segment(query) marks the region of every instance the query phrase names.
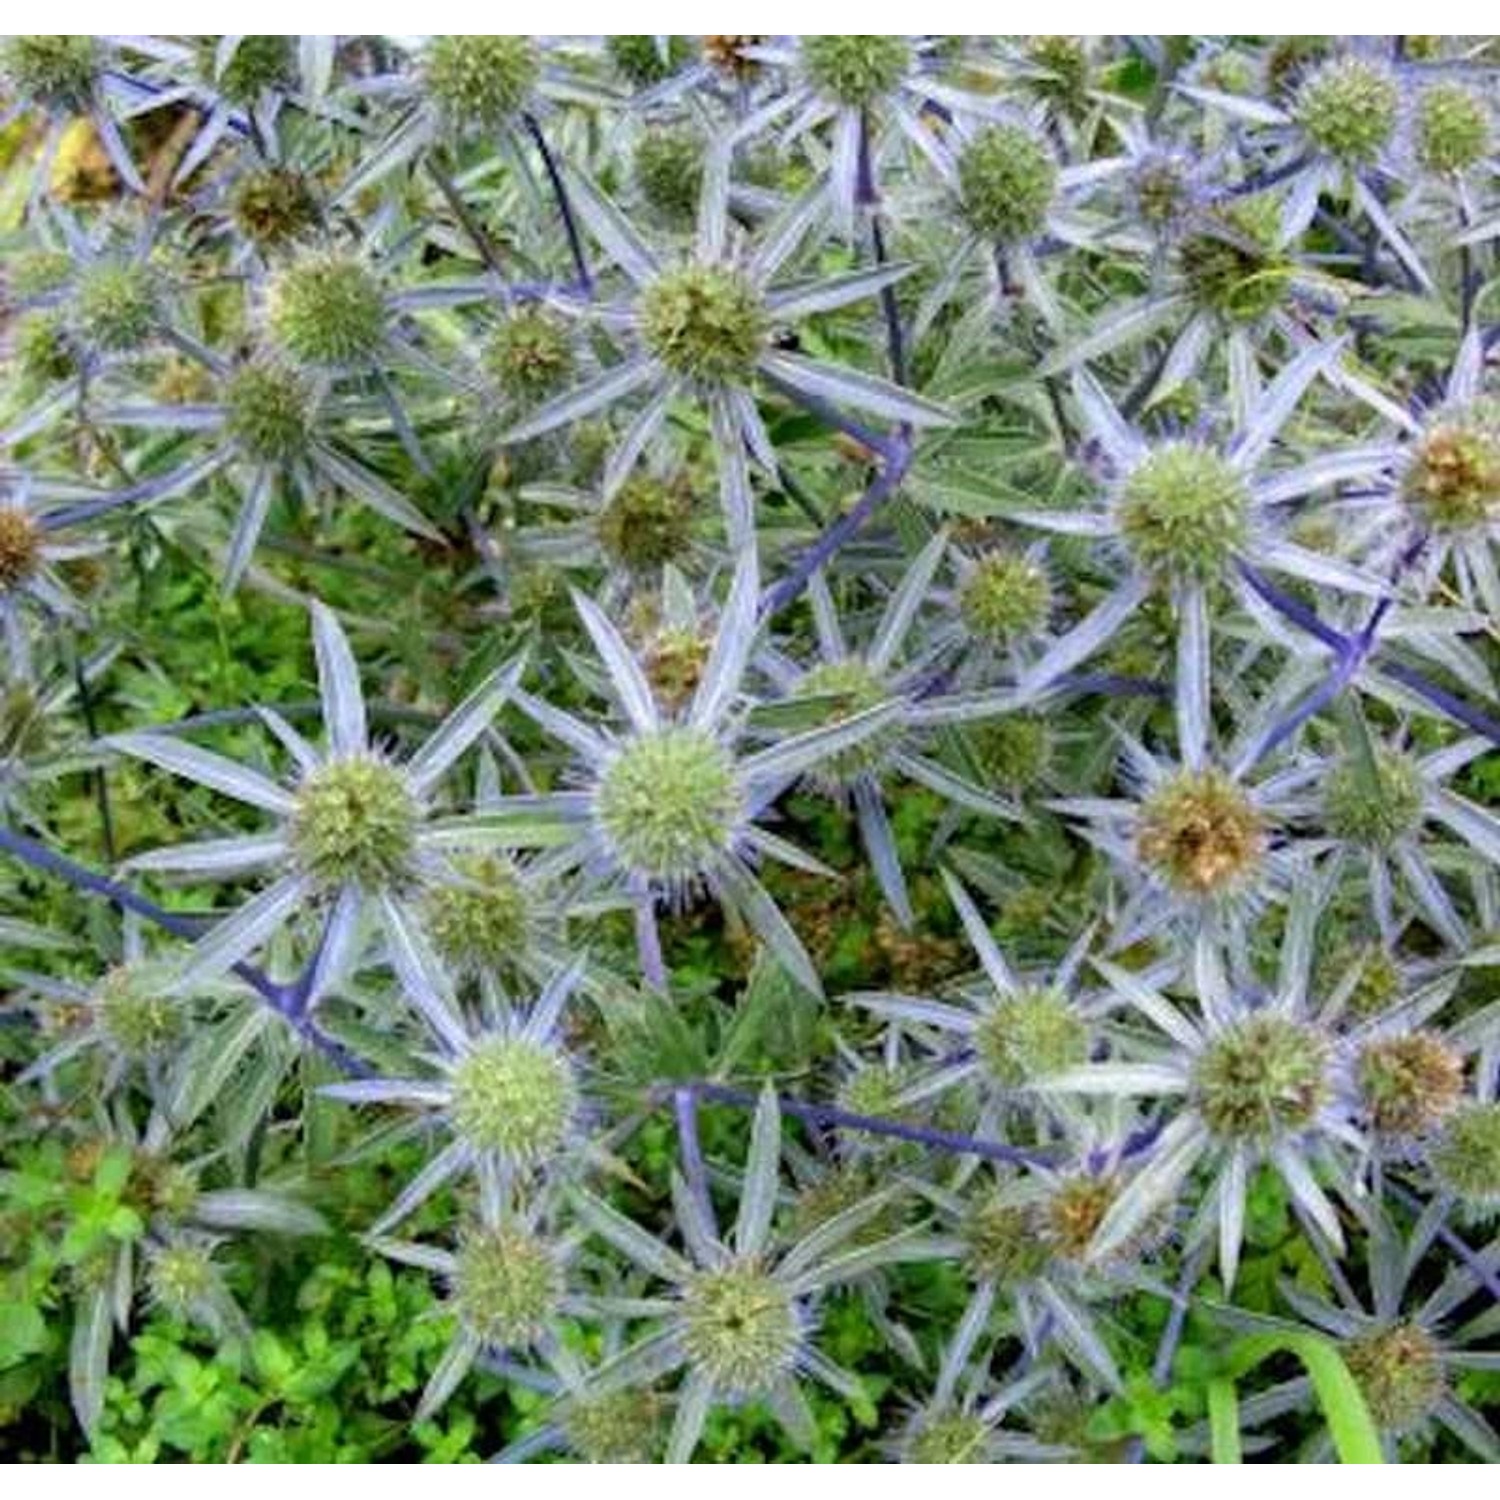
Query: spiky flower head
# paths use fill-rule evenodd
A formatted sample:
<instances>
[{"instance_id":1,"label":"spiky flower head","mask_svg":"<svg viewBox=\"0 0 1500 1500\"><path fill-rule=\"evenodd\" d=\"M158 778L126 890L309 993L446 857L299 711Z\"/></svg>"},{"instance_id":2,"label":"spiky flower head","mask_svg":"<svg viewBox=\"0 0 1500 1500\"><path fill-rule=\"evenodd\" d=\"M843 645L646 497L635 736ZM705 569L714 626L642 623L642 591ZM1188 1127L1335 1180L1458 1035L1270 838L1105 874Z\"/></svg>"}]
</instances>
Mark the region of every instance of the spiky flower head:
<instances>
[{"instance_id":1,"label":"spiky flower head","mask_svg":"<svg viewBox=\"0 0 1500 1500\"><path fill-rule=\"evenodd\" d=\"M666 1403L658 1393L633 1389L575 1396L566 1402L558 1421L570 1450L585 1462L593 1464L650 1464L656 1461L665 1425Z\"/></svg>"},{"instance_id":2,"label":"spiky flower head","mask_svg":"<svg viewBox=\"0 0 1500 1500\"><path fill-rule=\"evenodd\" d=\"M676 726L639 736L626 743L605 769L596 793L595 810L598 822L622 866L654 880L673 883L697 879L731 844L736 827L744 813L744 798L732 758L710 734L692 726Z\"/></svg>"},{"instance_id":3,"label":"spiky flower head","mask_svg":"<svg viewBox=\"0 0 1500 1500\"><path fill-rule=\"evenodd\" d=\"M1336 765L1324 780L1323 804L1326 827L1334 837L1374 849L1385 849L1420 827L1423 804L1423 785L1417 765L1410 755L1394 751L1379 751L1371 765L1352 757Z\"/></svg>"},{"instance_id":4,"label":"spiky flower head","mask_svg":"<svg viewBox=\"0 0 1500 1500\"><path fill-rule=\"evenodd\" d=\"M67 251L42 248L18 251L8 258L4 273L5 284L9 292L21 300L43 296L64 287L75 270L74 258Z\"/></svg>"},{"instance_id":5,"label":"spiky flower head","mask_svg":"<svg viewBox=\"0 0 1500 1500\"><path fill-rule=\"evenodd\" d=\"M1001 1188L988 1190L968 1210L959 1229L966 1269L975 1280L993 1280L1004 1284L1027 1280L1041 1274L1047 1267L1051 1252L1039 1231L1033 1206L1008 1200Z\"/></svg>"},{"instance_id":6,"label":"spiky flower head","mask_svg":"<svg viewBox=\"0 0 1500 1500\"><path fill-rule=\"evenodd\" d=\"M128 1058L146 1058L160 1055L175 1046L186 1034L188 1019L180 999L169 994L168 977L158 965L144 962L115 966L103 976L93 991L93 1005L102 1033L109 1043Z\"/></svg>"},{"instance_id":7,"label":"spiky flower head","mask_svg":"<svg viewBox=\"0 0 1500 1500\"><path fill-rule=\"evenodd\" d=\"M651 573L680 558L691 539L696 507L691 481L685 471L668 478L645 473L637 474L620 486L597 517L597 535L601 549L609 560L633 573Z\"/></svg>"},{"instance_id":8,"label":"spiky flower head","mask_svg":"<svg viewBox=\"0 0 1500 1500\"><path fill-rule=\"evenodd\" d=\"M370 891L398 886L410 878L418 811L404 776L388 763L372 755L350 755L328 761L310 772L299 787L289 825L289 839L295 862L303 873L330 888L351 881Z\"/></svg>"},{"instance_id":9,"label":"spiky flower head","mask_svg":"<svg viewBox=\"0 0 1500 1500\"><path fill-rule=\"evenodd\" d=\"M1119 1194L1119 1181L1113 1176L1076 1171L1064 1177L1056 1185L1043 1205L1041 1217L1043 1232L1056 1254L1070 1261L1083 1261L1105 1216Z\"/></svg>"},{"instance_id":10,"label":"spiky flower head","mask_svg":"<svg viewBox=\"0 0 1500 1500\"><path fill-rule=\"evenodd\" d=\"M1220 1140L1269 1145L1309 1127L1329 1096L1327 1076L1328 1050L1324 1037L1312 1027L1279 1013L1266 1012L1248 1017L1215 1036L1196 1060L1192 1077L1193 1096L1206 1126Z\"/></svg>"},{"instance_id":11,"label":"spiky flower head","mask_svg":"<svg viewBox=\"0 0 1500 1500\"><path fill-rule=\"evenodd\" d=\"M1441 1185L1460 1199L1467 1210L1480 1217L1500 1213L1500 1102L1468 1102L1454 1112L1430 1152L1432 1166Z\"/></svg>"},{"instance_id":12,"label":"spiky flower head","mask_svg":"<svg viewBox=\"0 0 1500 1500\"><path fill-rule=\"evenodd\" d=\"M758 71L761 65L757 60L745 55L745 49L762 43L767 39L761 35L742 35L716 34L700 38L705 60L722 73L741 79L748 78Z\"/></svg>"},{"instance_id":13,"label":"spiky flower head","mask_svg":"<svg viewBox=\"0 0 1500 1500\"><path fill-rule=\"evenodd\" d=\"M1039 35L1026 38L1025 54L1028 61L1049 75L1043 78L1027 80L1032 91L1061 104L1077 106L1085 100L1089 83L1090 62L1086 40L1082 36L1060 35Z\"/></svg>"},{"instance_id":14,"label":"spiky flower head","mask_svg":"<svg viewBox=\"0 0 1500 1500\"><path fill-rule=\"evenodd\" d=\"M276 165L262 165L245 172L236 182L231 193L229 211L236 230L253 244L264 250L278 249L305 238L321 221L321 212L318 197L308 177L294 168Z\"/></svg>"},{"instance_id":15,"label":"spiky flower head","mask_svg":"<svg viewBox=\"0 0 1500 1500\"><path fill-rule=\"evenodd\" d=\"M611 62L629 82L639 87L660 83L683 69L693 58L693 47L688 38L681 36L660 37L647 35L613 35L606 38L605 47Z\"/></svg>"},{"instance_id":16,"label":"spiky flower head","mask_svg":"<svg viewBox=\"0 0 1500 1500\"><path fill-rule=\"evenodd\" d=\"M85 35L63 36L13 36L0 40L0 71L18 96L27 101L58 112L81 112L88 107L101 63L101 47L97 38Z\"/></svg>"},{"instance_id":17,"label":"spiky flower head","mask_svg":"<svg viewBox=\"0 0 1500 1500\"><path fill-rule=\"evenodd\" d=\"M974 1034L974 1045L988 1078L1001 1088L1021 1088L1040 1079L1078 1067L1088 1060L1089 1028L1058 989L1030 985L1000 998L982 1015Z\"/></svg>"},{"instance_id":18,"label":"spiky flower head","mask_svg":"<svg viewBox=\"0 0 1500 1500\"><path fill-rule=\"evenodd\" d=\"M1012 713L976 726L970 736L971 748L984 782L1014 793L1033 788L1046 777L1053 763L1055 744L1051 723L1044 714Z\"/></svg>"},{"instance_id":19,"label":"spiky flower head","mask_svg":"<svg viewBox=\"0 0 1500 1500\"><path fill-rule=\"evenodd\" d=\"M1464 1073L1462 1056L1433 1031L1421 1031L1375 1039L1362 1047L1355 1064L1355 1076L1362 1103L1376 1129L1384 1135L1415 1136L1433 1129L1457 1107L1463 1090Z\"/></svg>"},{"instance_id":20,"label":"spiky flower head","mask_svg":"<svg viewBox=\"0 0 1500 1500\"><path fill-rule=\"evenodd\" d=\"M315 404L314 391L308 379L287 360L268 354L243 364L229 377L224 394L226 430L248 460L257 464L281 464L303 457L310 445Z\"/></svg>"},{"instance_id":21,"label":"spiky flower head","mask_svg":"<svg viewBox=\"0 0 1500 1500\"><path fill-rule=\"evenodd\" d=\"M1267 846L1264 818L1239 786L1217 767L1195 771L1183 770L1165 780L1147 796L1140 809L1135 841L1138 856L1178 895L1209 898L1227 894L1247 882L1259 869Z\"/></svg>"},{"instance_id":22,"label":"spiky flower head","mask_svg":"<svg viewBox=\"0 0 1500 1500\"><path fill-rule=\"evenodd\" d=\"M40 525L27 508L19 505L0 503L0 593L7 592L24 584L34 576L41 564L44 533Z\"/></svg>"},{"instance_id":23,"label":"spiky flower head","mask_svg":"<svg viewBox=\"0 0 1500 1500\"><path fill-rule=\"evenodd\" d=\"M386 343L387 303L380 279L362 259L343 251L329 251L309 255L280 271L271 282L269 293L269 322L273 335L295 359L311 366L335 368L367 364L381 352Z\"/></svg>"},{"instance_id":24,"label":"spiky flower head","mask_svg":"<svg viewBox=\"0 0 1500 1500\"><path fill-rule=\"evenodd\" d=\"M1357 958L1362 967L1346 1002L1351 1014L1361 1018L1377 1016L1391 1009L1402 996L1403 982L1400 967L1392 954L1382 946L1370 945Z\"/></svg>"},{"instance_id":25,"label":"spiky flower head","mask_svg":"<svg viewBox=\"0 0 1500 1500\"><path fill-rule=\"evenodd\" d=\"M689 1365L720 1390L748 1396L768 1392L793 1369L803 1336L802 1320L789 1292L753 1258L739 1258L715 1269L696 1273L684 1286L680 1310L682 1344Z\"/></svg>"},{"instance_id":26,"label":"spiky flower head","mask_svg":"<svg viewBox=\"0 0 1500 1500\"><path fill-rule=\"evenodd\" d=\"M530 944L535 916L532 899L519 867L503 854L462 855L454 860L454 878L430 886L423 902L426 932L439 956L456 972L493 973L510 968Z\"/></svg>"},{"instance_id":27,"label":"spiky flower head","mask_svg":"<svg viewBox=\"0 0 1500 1500\"><path fill-rule=\"evenodd\" d=\"M688 263L666 271L649 283L640 294L637 311L641 335L648 349L674 374L707 383L741 380L748 376L767 339L768 322L763 300L749 278L730 266Z\"/></svg>"},{"instance_id":28,"label":"spiky flower head","mask_svg":"<svg viewBox=\"0 0 1500 1500\"><path fill-rule=\"evenodd\" d=\"M1280 247L1280 208L1271 197L1252 197L1221 210L1199 230L1183 238L1178 250L1178 265L1197 305L1232 324L1252 323L1271 312L1285 300L1293 261Z\"/></svg>"},{"instance_id":29,"label":"spiky flower head","mask_svg":"<svg viewBox=\"0 0 1500 1500\"><path fill-rule=\"evenodd\" d=\"M511 310L488 337L482 355L485 368L503 394L522 402L535 402L559 389L573 371L574 356L566 328L556 315L539 304L523 304Z\"/></svg>"},{"instance_id":30,"label":"spiky flower head","mask_svg":"<svg viewBox=\"0 0 1500 1500\"><path fill-rule=\"evenodd\" d=\"M173 1316L186 1319L195 1316L217 1288L217 1276L212 1259L212 1245L195 1239L177 1238L149 1250L146 1261L146 1282L151 1301Z\"/></svg>"},{"instance_id":31,"label":"spiky flower head","mask_svg":"<svg viewBox=\"0 0 1500 1500\"><path fill-rule=\"evenodd\" d=\"M497 1035L479 1041L453 1069L451 1115L455 1131L471 1146L515 1165L532 1165L553 1157L562 1145L577 1113L577 1086L568 1060L556 1049L524 1037Z\"/></svg>"},{"instance_id":32,"label":"spiky flower head","mask_svg":"<svg viewBox=\"0 0 1500 1500\"><path fill-rule=\"evenodd\" d=\"M893 694L884 679L864 659L852 656L839 661L820 662L805 673L797 686L798 697L827 697L835 700L824 721L831 726L886 703ZM903 733L899 723L885 726L854 745L833 753L817 767L816 781L831 791L846 786L862 775L877 773L900 742Z\"/></svg>"},{"instance_id":33,"label":"spiky flower head","mask_svg":"<svg viewBox=\"0 0 1500 1500\"><path fill-rule=\"evenodd\" d=\"M1001 645L1035 634L1045 627L1053 604L1051 586L1045 570L1031 558L1008 550L996 549L983 555L962 582L959 595L960 614L971 635L988 644Z\"/></svg>"},{"instance_id":34,"label":"spiky flower head","mask_svg":"<svg viewBox=\"0 0 1500 1500\"><path fill-rule=\"evenodd\" d=\"M1440 1350L1432 1335L1415 1322L1402 1322L1345 1340L1341 1345L1342 1357L1359 1386L1375 1422L1382 1428L1399 1434L1420 1424L1436 1407L1447 1391Z\"/></svg>"},{"instance_id":35,"label":"spiky flower head","mask_svg":"<svg viewBox=\"0 0 1500 1500\"><path fill-rule=\"evenodd\" d=\"M691 221L697 207L703 178L705 148L702 134L690 124L650 127L636 146L632 160L633 180L646 203L670 222Z\"/></svg>"},{"instance_id":36,"label":"spiky flower head","mask_svg":"<svg viewBox=\"0 0 1500 1500\"><path fill-rule=\"evenodd\" d=\"M1349 168L1373 166L1395 133L1400 113L1400 91L1395 79L1385 67L1370 59L1352 56L1333 58L1315 70L1298 88L1291 112L1313 145Z\"/></svg>"},{"instance_id":37,"label":"spiky flower head","mask_svg":"<svg viewBox=\"0 0 1500 1500\"><path fill-rule=\"evenodd\" d=\"M802 38L801 57L808 79L817 91L841 106L863 109L892 92L908 73L912 59L910 44L900 36L849 35L815 35Z\"/></svg>"},{"instance_id":38,"label":"spiky flower head","mask_svg":"<svg viewBox=\"0 0 1500 1500\"><path fill-rule=\"evenodd\" d=\"M1187 160L1181 154L1167 150L1149 150L1133 165L1128 181L1128 190L1137 217L1151 229L1165 230L1182 222L1193 205L1193 191Z\"/></svg>"},{"instance_id":39,"label":"spiky flower head","mask_svg":"<svg viewBox=\"0 0 1500 1500\"><path fill-rule=\"evenodd\" d=\"M104 259L86 267L79 277L73 305L76 325L88 345L107 353L123 354L139 352L156 334L162 315L162 292L154 269L142 262Z\"/></svg>"},{"instance_id":40,"label":"spiky flower head","mask_svg":"<svg viewBox=\"0 0 1500 1500\"><path fill-rule=\"evenodd\" d=\"M1218 578L1246 536L1250 497L1245 481L1217 450L1193 441L1171 441L1154 449L1128 474L1118 500L1118 519L1123 539L1138 565L1155 576L1174 581L1208 582Z\"/></svg>"},{"instance_id":41,"label":"spiky flower head","mask_svg":"<svg viewBox=\"0 0 1500 1500\"><path fill-rule=\"evenodd\" d=\"M453 1305L463 1326L482 1343L499 1348L528 1346L537 1342L554 1323L564 1291L562 1266L553 1248L527 1229L508 1227L486 1227L473 1230L459 1247L452 1296Z\"/></svg>"},{"instance_id":42,"label":"spiky flower head","mask_svg":"<svg viewBox=\"0 0 1500 1500\"><path fill-rule=\"evenodd\" d=\"M216 68L220 37L208 36L199 38L196 45L198 67L201 75L215 86L220 94L232 103L243 106L253 105L268 91L287 91L295 85L297 74L297 45L295 37L284 35L245 35L239 37L233 54L221 72Z\"/></svg>"},{"instance_id":43,"label":"spiky flower head","mask_svg":"<svg viewBox=\"0 0 1500 1500\"><path fill-rule=\"evenodd\" d=\"M652 631L642 649L642 667L658 701L668 713L676 713L689 703L699 686L711 652L712 642L702 631L686 626L666 624Z\"/></svg>"},{"instance_id":44,"label":"spiky flower head","mask_svg":"<svg viewBox=\"0 0 1500 1500\"><path fill-rule=\"evenodd\" d=\"M1440 416L1420 435L1404 476L1403 491L1409 507L1424 523L1440 531L1457 532L1485 527L1500 513L1500 402L1480 401L1466 409Z\"/></svg>"},{"instance_id":45,"label":"spiky flower head","mask_svg":"<svg viewBox=\"0 0 1500 1500\"><path fill-rule=\"evenodd\" d=\"M1030 241L1042 234L1057 188L1058 167L1044 140L1020 124L1002 123L986 126L966 144L956 164L963 217L975 232L1003 245Z\"/></svg>"},{"instance_id":46,"label":"spiky flower head","mask_svg":"<svg viewBox=\"0 0 1500 1500\"><path fill-rule=\"evenodd\" d=\"M920 1419L903 1444L902 1461L909 1464L981 1464L989 1462L988 1454L990 1430L981 1417L974 1413L949 1411L929 1415Z\"/></svg>"},{"instance_id":47,"label":"spiky flower head","mask_svg":"<svg viewBox=\"0 0 1500 1500\"><path fill-rule=\"evenodd\" d=\"M521 112L541 75L541 57L533 39L517 35L447 35L434 37L427 46L423 61L423 76L426 93L435 106L447 133L459 139L494 133Z\"/></svg>"},{"instance_id":48,"label":"spiky flower head","mask_svg":"<svg viewBox=\"0 0 1500 1500\"><path fill-rule=\"evenodd\" d=\"M1416 113L1416 152L1419 163L1431 172L1459 173L1477 165L1490 154L1493 143L1493 129L1490 111L1483 97L1458 82L1447 80L1435 83L1423 91L1418 101Z\"/></svg>"}]
</instances>

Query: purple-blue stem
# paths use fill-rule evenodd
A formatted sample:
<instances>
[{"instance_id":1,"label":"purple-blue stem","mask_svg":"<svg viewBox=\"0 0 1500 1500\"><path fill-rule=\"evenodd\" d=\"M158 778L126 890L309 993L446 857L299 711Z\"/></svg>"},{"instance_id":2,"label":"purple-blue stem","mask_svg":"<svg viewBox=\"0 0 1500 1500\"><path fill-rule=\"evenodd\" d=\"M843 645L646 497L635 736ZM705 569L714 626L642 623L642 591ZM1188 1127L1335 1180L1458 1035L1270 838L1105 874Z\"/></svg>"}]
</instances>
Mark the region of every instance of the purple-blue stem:
<instances>
[{"instance_id":1,"label":"purple-blue stem","mask_svg":"<svg viewBox=\"0 0 1500 1500\"><path fill-rule=\"evenodd\" d=\"M1181 1341L1191 1300L1190 1291L1198 1282L1207 1259L1208 1246L1200 1246L1185 1257L1172 1299L1171 1311L1158 1344L1152 1367L1152 1382L1159 1390L1169 1382L1172 1364ZM1134 1437L1129 1446L1127 1455L1129 1463L1141 1463L1144 1457L1145 1444L1143 1437Z\"/></svg>"},{"instance_id":2,"label":"purple-blue stem","mask_svg":"<svg viewBox=\"0 0 1500 1500\"><path fill-rule=\"evenodd\" d=\"M107 899L123 909L134 912L177 937L192 943L200 934L200 922L163 909L122 884L89 869L8 828L0 827L0 849L39 871L60 878L76 888ZM256 993L266 1005L290 1024L297 1032L344 1071L354 1076L368 1076L371 1070L343 1046L314 1023L305 1008L314 967L317 960L291 985L278 984L261 970L244 961L234 964L231 971Z\"/></svg>"},{"instance_id":3,"label":"purple-blue stem","mask_svg":"<svg viewBox=\"0 0 1500 1500\"><path fill-rule=\"evenodd\" d=\"M673 1099L684 1171L684 1179L690 1192L707 1222L712 1225L716 1222L709 1193L708 1178L697 1127L697 1100L689 1088L677 1088L673 1094Z\"/></svg>"},{"instance_id":4,"label":"purple-blue stem","mask_svg":"<svg viewBox=\"0 0 1500 1500\"><path fill-rule=\"evenodd\" d=\"M1439 1225L1435 1235L1458 1257L1495 1302L1500 1303L1500 1269L1486 1263L1483 1257L1472 1249L1465 1240L1445 1225ZM1387 1191L1419 1217L1425 1208L1418 1195L1388 1180Z\"/></svg>"},{"instance_id":5,"label":"purple-blue stem","mask_svg":"<svg viewBox=\"0 0 1500 1500\"><path fill-rule=\"evenodd\" d=\"M1055 1163L1054 1153L1037 1152L962 1134L848 1111L833 1106L813 1105L781 1097L777 1099L782 1113L810 1124L832 1129L847 1129L899 1139L949 1153L974 1156L1011 1165L1047 1166ZM664 1086L659 1098L670 1092L675 1100L680 1095L752 1109L758 1105L760 1097L756 1092L706 1081Z\"/></svg>"},{"instance_id":6,"label":"purple-blue stem","mask_svg":"<svg viewBox=\"0 0 1500 1500\"><path fill-rule=\"evenodd\" d=\"M539 152L557 204L577 274L578 281L586 296L592 296L593 285L574 212L560 170L537 120L529 112L525 117L526 128Z\"/></svg>"}]
</instances>

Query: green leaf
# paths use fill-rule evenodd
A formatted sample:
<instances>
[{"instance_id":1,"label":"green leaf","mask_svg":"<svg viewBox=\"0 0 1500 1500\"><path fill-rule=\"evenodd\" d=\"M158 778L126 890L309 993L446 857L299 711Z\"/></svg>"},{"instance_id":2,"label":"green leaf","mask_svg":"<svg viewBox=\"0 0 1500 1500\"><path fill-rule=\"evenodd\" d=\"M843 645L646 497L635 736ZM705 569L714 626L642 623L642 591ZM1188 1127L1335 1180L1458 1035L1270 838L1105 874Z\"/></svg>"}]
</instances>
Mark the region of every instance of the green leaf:
<instances>
[{"instance_id":1,"label":"green leaf","mask_svg":"<svg viewBox=\"0 0 1500 1500\"><path fill-rule=\"evenodd\" d=\"M1279 1333L1256 1334L1239 1341L1231 1350L1230 1367L1240 1376L1276 1352L1290 1353L1299 1359L1306 1368L1340 1462L1348 1464L1380 1464L1384 1462L1379 1435L1359 1387L1334 1345L1327 1339L1308 1333Z\"/></svg>"},{"instance_id":2,"label":"green leaf","mask_svg":"<svg viewBox=\"0 0 1500 1500\"><path fill-rule=\"evenodd\" d=\"M1222 1377L1207 1382L1207 1397L1213 1462L1217 1464L1239 1464L1243 1462L1240 1438L1237 1394L1233 1382Z\"/></svg>"}]
</instances>

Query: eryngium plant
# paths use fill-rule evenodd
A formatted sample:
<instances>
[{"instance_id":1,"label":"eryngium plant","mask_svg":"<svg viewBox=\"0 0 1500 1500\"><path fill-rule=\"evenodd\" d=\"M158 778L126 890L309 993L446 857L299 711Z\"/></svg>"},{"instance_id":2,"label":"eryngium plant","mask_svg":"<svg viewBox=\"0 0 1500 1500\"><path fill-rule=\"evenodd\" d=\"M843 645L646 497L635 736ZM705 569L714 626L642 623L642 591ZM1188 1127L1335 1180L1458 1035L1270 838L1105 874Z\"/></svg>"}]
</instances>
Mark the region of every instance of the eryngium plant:
<instances>
[{"instance_id":1,"label":"eryngium plant","mask_svg":"<svg viewBox=\"0 0 1500 1500\"><path fill-rule=\"evenodd\" d=\"M604 1462L768 1458L984 1462L1237 1453L1320 1459L1357 1429L1388 1459L1492 1459L1500 1180L1500 818L1497 47L1488 39L745 37L11 37L0 43L0 945L7 1093L0 1119L0 1452L136 1454L159 1350L199 1338L268 1383L301 1237L332 1233L429 1309L374 1427L411 1451ZM1350 1407L1326 1432L1303 1380L1241 1376L1240 1336L1318 1341ZM295 1398L271 1383L250 1428Z\"/></svg>"}]
</instances>

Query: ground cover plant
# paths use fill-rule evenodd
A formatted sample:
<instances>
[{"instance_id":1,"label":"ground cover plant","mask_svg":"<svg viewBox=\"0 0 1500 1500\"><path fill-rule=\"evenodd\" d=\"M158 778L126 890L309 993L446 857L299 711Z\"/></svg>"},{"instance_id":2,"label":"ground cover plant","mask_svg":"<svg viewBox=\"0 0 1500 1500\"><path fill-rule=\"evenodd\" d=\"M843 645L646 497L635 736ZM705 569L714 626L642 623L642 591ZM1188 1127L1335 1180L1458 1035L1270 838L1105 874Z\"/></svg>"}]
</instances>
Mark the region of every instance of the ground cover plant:
<instances>
[{"instance_id":1,"label":"ground cover plant","mask_svg":"<svg viewBox=\"0 0 1500 1500\"><path fill-rule=\"evenodd\" d=\"M11 37L0 48L0 1453L22 1461L1479 1462L1500 1458L1500 757L1500 287L1496 45L1482 37Z\"/></svg>"}]
</instances>

